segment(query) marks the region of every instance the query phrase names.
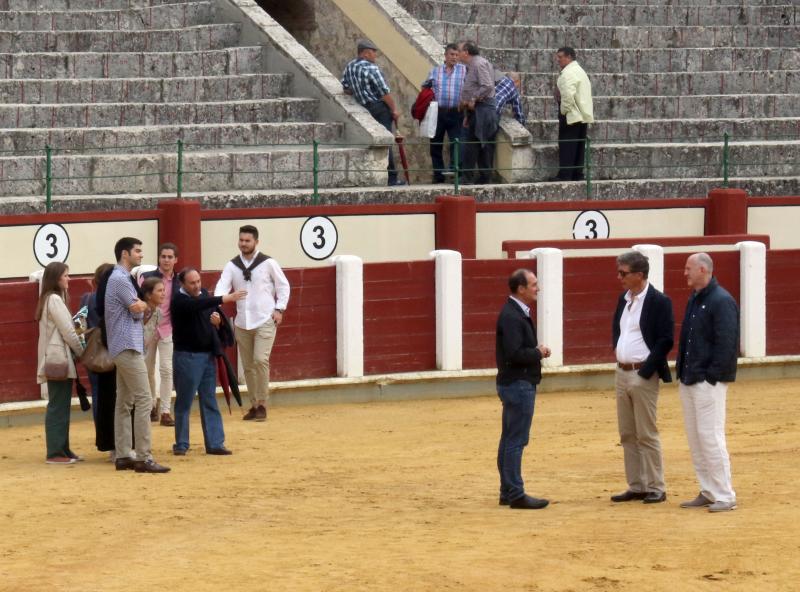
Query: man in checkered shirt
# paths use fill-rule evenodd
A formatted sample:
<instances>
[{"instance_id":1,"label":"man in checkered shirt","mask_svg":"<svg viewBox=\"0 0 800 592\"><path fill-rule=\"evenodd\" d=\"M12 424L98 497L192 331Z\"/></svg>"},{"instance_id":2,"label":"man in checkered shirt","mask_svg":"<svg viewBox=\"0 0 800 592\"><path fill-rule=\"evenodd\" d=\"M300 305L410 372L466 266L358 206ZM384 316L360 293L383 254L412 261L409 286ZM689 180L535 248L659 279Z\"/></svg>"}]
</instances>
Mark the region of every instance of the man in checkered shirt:
<instances>
[{"instance_id":1,"label":"man in checkered shirt","mask_svg":"<svg viewBox=\"0 0 800 592\"><path fill-rule=\"evenodd\" d=\"M366 108L375 119L388 130L392 133L392 124L397 121L399 114L389 88L380 69L375 63L377 56L377 48L370 40L360 40L357 45L358 57L349 62L346 66L341 80L345 93L353 96L357 102ZM388 186L404 185L404 181L398 180L392 150L390 146L388 160Z\"/></svg>"},{"instance_id":2,"label":"man in checkered shirt","mask_svg":"<svg viewBox=\"0 0 800 592\"><path fill-rule=\"evenodd\" d=\"M522 107L520 94L519 92L520 78L518 73L511 73L505 74L495 70L495 105L498 116L501 116L506 105L510 104L512 108L514 117L520 124L525 125L526 119Z\"/></svg>"}]
</instances>

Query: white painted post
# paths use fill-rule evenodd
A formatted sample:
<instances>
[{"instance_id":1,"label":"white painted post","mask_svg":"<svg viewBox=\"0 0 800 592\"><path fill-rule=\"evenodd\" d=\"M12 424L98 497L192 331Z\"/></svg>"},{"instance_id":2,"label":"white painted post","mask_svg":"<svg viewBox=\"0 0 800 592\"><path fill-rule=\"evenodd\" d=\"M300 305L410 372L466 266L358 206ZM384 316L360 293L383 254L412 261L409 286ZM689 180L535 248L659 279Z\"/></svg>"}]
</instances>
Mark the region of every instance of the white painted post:
<instances>
[{"instance_id":1,"label":"white painted post","mask_svg":"<svg viewBox=\"0 0 800 592\"><path fill-rule=\"evenodd\" d=\"M735 244L740 253L740 349L743 357L762 357L766 355L766 247L763 243L752 241L744 241Z\"/></svg>"},{"instance_id":2,"label":"white painted post","mask_svg":"<svg viewBox=\"0 0 800 592\"><path fill-rule=\"evenodd\" d=\"M38 284L38 294L41 295L42 280L44 271L43 268L29 274L29 282L33 283L34 282ZM44 400L49 400L49 395L47 387L47 383L46 382L40 385L40 398Z\"/></svg>"},{"instance_id":3,"label":"white painted post","mask_svg":"<svg viewBox=\"0 0 800 592\"><path fill-rule=\"evenodd\" d=\"M462 258L459 252L451 250L437 250L431 252L430 256L435 262L436 320L436 356L437 370L462 370Z\"/></svg>"},{"instance_id":4,"label":"white painted post","mask_svg":"<svg viewBox=\"0 0 800 592\"><path fill-rule=\"evenodd\" d=\"M337 375L344 377L361 377L364 373L364 354L363 335L364 331L363 316L363 263L360 257L349 255L341 255L330 258L330 263L336 266L337 361Z\"/></svg>"},{"instance_id":5,"label":"white painted post","mask_svg":"<svg viewBox=\"0 0 800 592\"><path fill-rule=\"evenodd\" d=\"M536 306L537 312L537 341L551 349L551 356L542 361L543 366L555 367L563 365L563 253L560 249L552 248L538 248L530 251L531 258L537 259L537 276L540 288Z\"/></svg>"},{"instance_id":6,"label":"white painted post","mask_svg":"<svg viewBox=\"0 0 800 592\"><path fill-rule=\"evenodd\" d=\"M650 270L648 280L654 287L660 291L664 292L664 250L661 246L650 244L639 244L633 245L632 249L641 253L648 258Z\"/></svg>"}]
</instances>

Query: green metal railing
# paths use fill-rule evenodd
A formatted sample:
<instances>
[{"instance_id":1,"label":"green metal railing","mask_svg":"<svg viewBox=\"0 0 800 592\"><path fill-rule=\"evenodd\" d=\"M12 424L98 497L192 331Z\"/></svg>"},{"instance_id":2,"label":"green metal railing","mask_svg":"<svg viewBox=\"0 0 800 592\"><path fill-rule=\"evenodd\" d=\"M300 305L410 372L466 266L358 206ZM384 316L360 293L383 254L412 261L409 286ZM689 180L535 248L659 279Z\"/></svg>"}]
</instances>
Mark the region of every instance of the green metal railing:
<instances>
[{"instance_id":1,"label":"green metal railing","mask_svg":"<svg viewBox=\"0 0 800 592\"><path fill-rule=\"evenodd\" d=\"M263 143L208 143L190 142L180 139L172 144L159 143L117 146L113 148L62 148L48 144L44 146L44 178L0 178L0 183L17 182L43 182L47 212L52 211L53 196L60 182L156 176L163 177L162 185L173 187L177 197L181 199L191 184L191 177L195 175L211 176L218 175L258 175L309 174L314 205L319 203L321 188L328 173L347 173L348 169L332 167L324 162L321 151L326 148L354 148L374 146L368 143L323 142L315 139L311 143L289 144ZM102 152L149 149L162 157L171 154L164 147L172 147L176 156L175 168L141 173L97 175L57 175L53 160L56 155L78 154L85 156L93 150ZM224 151L234 157L245 149L259 150L272 147L310 149L311 160L302 168L303 157L298 157L298 167L271 171L257 170L193 170L186 168L187 151L193 150L195 154ZM694 163L673 164L667 160L653 165L626 165L598 163L595 157L597 141L590 138L575 141L584 142L584 163L581 169L587 200L593 197L598 180L610 178L604 171L615 169L624 171L620 179L642 177L625 177L625 171L637 168L666 169L679 167L718 171L723 187L728 187L734 168L731 152L732 135L726 131L722 136L720 160L714 162L710 160ZM459 193L468 177L481 174L526 172L533 181L542 180L564 170L554 166L543 166L524 168L494 168L490 171L464 166L464 153L472 143L453 139L452 184L455 193ZM737 162L736 167L800 165L793 162L771 162L767 163ZM426 138L412 141L398 141L403 146L424 146L426 161L429 143ZM408 174L440 174L429 167L407 169ZM5 154L23 155L42 155L42 150L6 151ZM361 167L357 169L366 173L384 173L385 167L377 168ZM683 144L698 144L698 138L675 142L673 137L673 142ZM558 140L537 142L537 146L552 144L554 149ZM603 138L603 144L615 143L613 139ZM510 142L495 141L496 146ZM789 138L795 141L799 139L796 135ZM649 143L659 138L648 138ZM625 138L625 143L634 141ZM769 140L778 139L774 135Z\"/></svg>"}]
</instances>

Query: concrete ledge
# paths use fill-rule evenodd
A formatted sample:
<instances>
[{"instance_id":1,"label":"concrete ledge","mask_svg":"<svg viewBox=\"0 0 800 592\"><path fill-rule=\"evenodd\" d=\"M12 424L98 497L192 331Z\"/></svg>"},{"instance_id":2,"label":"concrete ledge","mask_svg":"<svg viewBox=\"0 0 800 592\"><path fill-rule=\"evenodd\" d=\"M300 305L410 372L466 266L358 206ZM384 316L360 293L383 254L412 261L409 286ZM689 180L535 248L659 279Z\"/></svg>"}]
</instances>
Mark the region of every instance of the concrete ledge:
<instances>
[{"instance_id":1,"label":"concrete ledge","mask_svg":"<svg viewBox=\"0 0 800 592\"><path fill-rule=\"evenodd\" d=\"M459 398L494 395L496 370L492 369L455 371L434 371L371 376L355 378L331 378L271 383L271 404L275 406L336 404ZM580 390L607 390L613 388L615 364L606 363L543 369L543 379L538 392L556 392ZM739 359L737 381L768 380L800 377L800 355ZM0 428L42 423L47 401L36 401L0 404ZM80 412L77 399L73 399L73 422L91 418L91 412ZM226 407L220 389L218 389L219 404L224 417ZM233 402L231 417L237 418L238 406ZM242 386L242 392L246 407L246 387ZM674 362L671 366L674 375Z\"/></svg>"}]
</instances>

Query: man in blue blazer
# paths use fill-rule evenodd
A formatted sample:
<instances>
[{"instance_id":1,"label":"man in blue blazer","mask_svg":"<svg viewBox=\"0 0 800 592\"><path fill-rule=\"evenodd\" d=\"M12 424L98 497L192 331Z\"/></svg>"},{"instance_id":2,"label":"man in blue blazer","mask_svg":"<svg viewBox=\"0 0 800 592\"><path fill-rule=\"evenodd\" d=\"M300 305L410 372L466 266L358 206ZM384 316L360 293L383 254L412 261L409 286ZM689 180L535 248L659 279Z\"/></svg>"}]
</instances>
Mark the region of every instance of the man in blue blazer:
<instances>
[{"instance_id":1,"label":"man in blue blazer","mask_svg":"<svg viewBox=\"0 0 800 592\"><path fill-rule=\"evenodd\" d=\"M640 500L647 504L665 502L666 496L660 439L656 422L659 387L659 378L665 382L672 382L666 357L673 346L674 317L671 300L648 282L649 264L647 257L635 250L616 257L617 274L624 291L619 298L612 325L612 341L617 361L615 380L618 423L621 444L623 448L625 469L628 488L622 493L611 496L613 503Z\"/></svg>"}]
</instances>

